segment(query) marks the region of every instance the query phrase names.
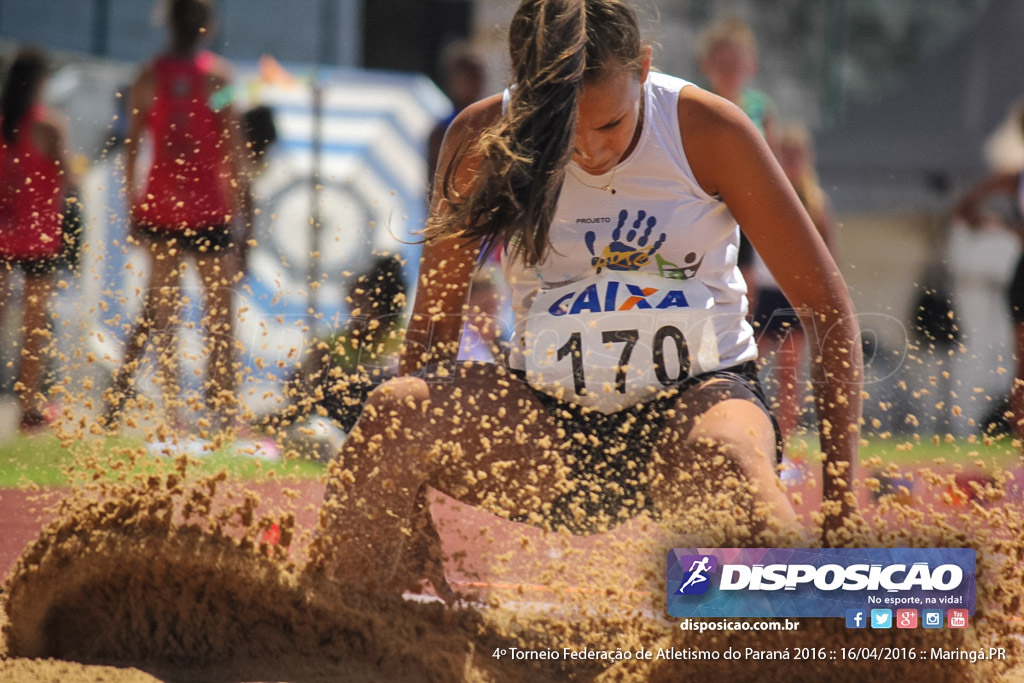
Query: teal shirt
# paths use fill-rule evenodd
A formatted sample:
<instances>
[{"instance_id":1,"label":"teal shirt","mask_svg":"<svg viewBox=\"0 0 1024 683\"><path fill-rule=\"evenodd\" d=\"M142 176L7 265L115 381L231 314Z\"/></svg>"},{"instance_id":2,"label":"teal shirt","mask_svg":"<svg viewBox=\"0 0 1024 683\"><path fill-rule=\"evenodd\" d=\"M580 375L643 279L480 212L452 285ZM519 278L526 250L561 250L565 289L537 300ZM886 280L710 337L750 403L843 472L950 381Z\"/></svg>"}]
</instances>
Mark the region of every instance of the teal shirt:
<instances>
[{"instance_id":1,"label":"teal shirt","mask_svg":"<svg viewBox=\"0 0 1024 683\"><path fill-rule=\"evenodd\" d=\"M775 107L773 102L767 94L761 91L753 89L748 89L743 92L739 105L763 135L765 134L765 121L769 114L774 111Z\"/></svg>"}]
</instances>

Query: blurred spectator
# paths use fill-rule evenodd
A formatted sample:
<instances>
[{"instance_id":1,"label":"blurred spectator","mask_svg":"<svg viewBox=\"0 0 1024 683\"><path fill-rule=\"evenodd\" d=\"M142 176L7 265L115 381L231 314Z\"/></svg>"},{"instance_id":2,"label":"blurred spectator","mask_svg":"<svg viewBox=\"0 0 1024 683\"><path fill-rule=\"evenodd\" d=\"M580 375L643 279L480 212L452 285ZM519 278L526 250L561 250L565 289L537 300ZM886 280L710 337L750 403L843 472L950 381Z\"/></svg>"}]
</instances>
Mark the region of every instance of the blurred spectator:
<instances>
[{"instance_id":1,"label":"blurred spectator","mask_svg":"<svg viewBox=\"0 0 1024 683\"><path fill-rule=\"evenodd\" d=\"M453 109L449 116L437 123L428 140L427 158L428 184L432 186L440 149L447 128L462 109L482 98L486 94L484 90L486 73L483 60L468 43L460 41L449 45L442 53L441 64L444 81L442 88L452 103Z\"/></svg>"},{"instance_id":2,"label":"blurred spectator","mask_svg":"<svg viewBox=\"0 0 1024 683\"><path fill-rule=\"evenodd\" d=\"M150 253L150 275L140 320L127 339L123 363L114 378L102 420L109 426L116 421L149 340L157 347L166 400L172 423L180 422L175 331L181 302L180 281L189 257L194 261L203 287L204 319L209 369L205 387L205 407L219 427L231 423L236 406L236 383L232 285L237 275L230 248L233 238L229 221L242 209L246 178L240 171L244 162L230 81L230 64L200 47L212 34L213 14L210 0L170 0L168 7L169 48L141 69L131 89L131 116L126 144L125 182L134 238ZM138 192L136 173L141 140L148 137L153 158L143 190Z\"/></svg>"},{"instance_id":3,"label":"blurred spectator","mask_svg":"<svg viewBox=\"0 0 1024 683\"><path fill-rule=\"evenodd\" d=\"M16 386L20 411L19 430L28 433L44 426L48 421L42 410L45 400L41 393L55 274L64 252L64 233L65 195L74 185L66 155L64 123L58 114L41 104L40 99L48 74L45 54L33 48L25 48L18 52L10 68L0 99L0 234L0 314L13 300L12 275L20 270L24 277L21 329L23 334Z\"/></svg>"},{"instance_id":4,"label":"blurred spectator","mask_svg":"<svg viewBox=\"0 0 1024 683\"><path fill-rule=\"evenodd\" d=\"M252 183L257 176L264 172L267 166L266 152L277 141L277 130L272 109L264 104L247 110L241 117L242 134L248 153L244 172L246 177L242 190L242 212L239 220L234 221L233 239L235 252L237 257L236 269L237 273L236 281L244 277L248 270L248 256L255 224L256 206L251 190Z\"/></svg>"},{"instance_id":5,"label":"blurred spectator","mask_svg":"<svg viewBox=\"0 0 1024 683\"><path fill-rule=\"evenodd\" d=\"M773 406L783 437L789 437L799 424L803 393L800 389L800 371L802 367L805 336L799 319L763 262L758 257L755 261L755 277L760 286L753 320L757 326L760 362L772 375L777 406ZM778 151L782 168L823 239L830 252L835 256L835 222L829 199L820 186L815 168L812 140L806 127L798 123L790 123L781 128Z\"/></svg>"},{"instance_id":6,"label":"blurred spectator","mask_svg":"<svg viewBox=\"0 0 1024 683\"><path fill-rule=\"evenodd\" d=\"M758 62L758 44L753 32L747 23L734 15L722 15L698 36L698 45L700 68L707 79L710 90L739 106L762 132L772 149L776 149L776 108L769 96L761 91L748 86L757 74Z\"/></svg>"},{"instance_id":7,"label":"blurred spectator","mask_svg":"<svg viewBox=\"0 0 1024 683\"><path fill-rule=\"evenodd\" d=\"M352 281L347 290L350 318L344 327L316 344L299 370L290 378L284 392L289 404L284 409L260 420L265 427L279 428L299 420L314 412L331 418L346 433L359 417L366 398L371 390L397 373L397 353L401 344L401 317L405 306L406 288L402 259L395 255L381 255L376 257L371 267Z\"/></svg>"},{"instance_id":8,"label":"blurred spectator","mask_svg":"<svg viewBox=\"0 0 1024 683\"><path fill-rule=\"evenodd\" d=\"M993 196L1000 195L1012 198L1016 208L1016 215L1013 226L1024 243L1024 169L1008 170L1004 168L996 171L973 187L964 195L955 208L954 215L975 230L988 224L1005 224L1001 221L994 221L983 212L986 201ZM1010 407L1013 415L1012 424L1014 435L1024 440L1024 252L1021 253L1007 295L1011 315L1014 322L1016 370L1010 397ZM1017 106L1011 114L1016 120L1017 145L1024 144L1024 108Z\"/></svg>"},{"instance_id":9,"label":"blurred spectator","mask_svg":"<svg viewBox=\"0 0 1024 683\"><path fill-rule=\"evenodd\" d=\"M738 17L726 14L719 17L698 36L698 53L700 69L706 78L711 91L731 101L742 109L762 133L773 151L777 149L776 130L776 108L769 95L748 86L756 75L758 64L758 47L756 37L748 24ZM738 264L747 285L751 313L756 309L758 290L755 268L756 253L742 231Z\"/></svg>"}]
</instances>

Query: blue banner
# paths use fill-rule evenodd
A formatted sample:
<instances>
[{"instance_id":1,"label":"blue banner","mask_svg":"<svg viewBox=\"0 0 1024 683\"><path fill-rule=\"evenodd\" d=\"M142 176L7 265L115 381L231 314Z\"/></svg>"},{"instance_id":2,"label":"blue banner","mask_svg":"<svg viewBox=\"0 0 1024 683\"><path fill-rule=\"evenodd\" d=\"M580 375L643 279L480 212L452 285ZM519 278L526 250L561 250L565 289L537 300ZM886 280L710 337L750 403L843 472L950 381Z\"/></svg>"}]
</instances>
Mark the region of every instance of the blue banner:
<instances>
[{"instance_id":1,"label":"blue banner","mask_svg":"<svg viewBox=\"0 0 1024 683\"><path fill-rule=\"evenodd\" d=\"M945 610L974 614L976 594L976 558L974 549L950 548L888 548L876 549L766 548L756 549L734 548L679 548L669 551L667 567L667 607L669 616L677 617L847 617L848 611Z\"/></svg>"}]
</instances>

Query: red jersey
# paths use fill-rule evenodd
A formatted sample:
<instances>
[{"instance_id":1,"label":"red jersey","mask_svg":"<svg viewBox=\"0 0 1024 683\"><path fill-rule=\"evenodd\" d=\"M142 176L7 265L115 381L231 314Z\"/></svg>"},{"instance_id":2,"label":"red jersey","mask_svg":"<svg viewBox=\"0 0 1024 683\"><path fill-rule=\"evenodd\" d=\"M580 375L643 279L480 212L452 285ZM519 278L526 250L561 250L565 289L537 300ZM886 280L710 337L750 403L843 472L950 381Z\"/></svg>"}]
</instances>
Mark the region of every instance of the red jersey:
<instances>
[{"instance_id":1,"label":"red jersey","mask_svg":"<svg viewBox=\"0 0 1024 683\"><path fill-rule=\"evenodd\" d=\"M54 258L63 251L62 223L63 197L60 166L58 162L36 147L33 137L34 126L43 118L44 109L39 104L28 111L21 122L16 142L8 143L0 135L0 256L11 259L34 260Z\"/></svg>"},{"instance_id":2,"label":"red jersey","mask_svg":"<svg viewBox=\"0 0 1024 683\"><path fill-rule=\"evenodd\" d=\"M229 148L223 132L223 122L210 103L209 75L213 69L215 56L208 52L199 52L194 57L180 58L164 55L155 62L156 94L146 122L152 141L153 157L144 194L133 198L132 218L140 224L168 231L204 229L229 224L233 210L228 162Z\"/></svg>"}]
</instances>

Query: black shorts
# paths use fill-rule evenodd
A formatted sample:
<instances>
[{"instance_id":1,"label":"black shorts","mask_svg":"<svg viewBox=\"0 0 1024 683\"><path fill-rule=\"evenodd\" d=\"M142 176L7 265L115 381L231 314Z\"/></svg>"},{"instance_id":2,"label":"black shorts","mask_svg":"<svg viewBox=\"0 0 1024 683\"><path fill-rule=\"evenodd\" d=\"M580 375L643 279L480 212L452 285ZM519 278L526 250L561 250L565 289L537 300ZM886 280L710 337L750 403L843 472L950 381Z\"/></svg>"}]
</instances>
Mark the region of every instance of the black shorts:
<instances>
[{"instance_id":1,"label":"black shorts","mask_svg":"<svg viewBox=\"0 0 1024 683\"><path fill-rule=\"evenodd\" d=\"M62 264L62 260L61 256L49 258L32 259L28 258L9 258L0 256L0 260L9 270L18 269L28 276L37 276L35 277L50 275L56 272Z\"/></svg>"},{"instance_id":2,"label":"black shorts","mask_svg":"<svg viewBox=\"0 0 1024 683\"><path fill-rule=\"evenodd\" d=\"M1024 253L1022 253L1017 263L1012 281L1007 291L1007 297L1013 321L1016 323L1024 323Z\"/></svg>"},{"instance_id":3,"label":"black shorts","mask_svg":"<svg viewBox=\"0 0 1024 683\"><path fill-rule=\"evenodd\" d=\"M772 415L758 377L756 363L748 363L691 377L651 400L614 413L608 414L566 403L532 387L530 389L568 436L568 445L563 455L572 470L571 475L576 484L573 491L561 495L553 503L546 520L554 526L562 526L575 534L592 533L602 527L607 528L645 511L658 517L645 483L640 482L647 474L654 445L663 432L667 412L674 407L680 396L687 389L713 378L726 378L739 382L750 389L772 421L775 432L777 462L781 462L783 442L778 424ZM525 372L510 369L513 375L526 383ZM581 521L574 512L581 510L585 513ZM525 523L525 518L512 518ZM579 436L588 437L582 442Z\"/></svg>"},{"instance_id":4,"label":"black shorts","mask_svg":"<svg viewBox=\"0 0 1024 683\"><path fill-rule=\"evenodd\" d=\"M224 225L193 229L175 230L140 224L137 229L149 239L156 239L166 242L173 241L185 251L194 254L210 252L224 251L233 243L233 236L229 225Z\"/></svg>"},{"instance_id":5,"label":"black shorts","mask_svg":"<svg viewBox=\"0 0 1024 683\"><path fill-rule=\"evenodd\" d=\"M755 333L759 337L765 334L783 338L789 330L801 330L800 319L780 289L773 287L758 289L756 308L753 318Z\"/></svg>"}]
</instances>

